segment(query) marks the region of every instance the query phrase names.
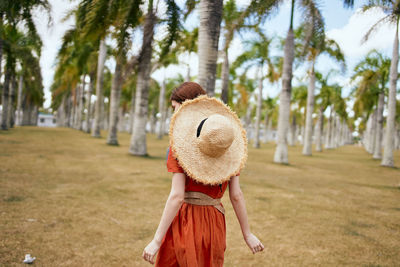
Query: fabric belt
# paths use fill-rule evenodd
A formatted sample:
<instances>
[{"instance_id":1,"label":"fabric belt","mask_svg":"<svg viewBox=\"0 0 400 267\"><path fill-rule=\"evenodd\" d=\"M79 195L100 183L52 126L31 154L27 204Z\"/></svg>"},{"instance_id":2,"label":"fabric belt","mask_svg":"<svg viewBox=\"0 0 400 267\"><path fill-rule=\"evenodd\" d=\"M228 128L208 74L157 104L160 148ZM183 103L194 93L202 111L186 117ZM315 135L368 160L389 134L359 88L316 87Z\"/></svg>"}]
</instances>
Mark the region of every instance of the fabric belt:
<instances>
[{"instance_id":1,"label":"fabric belt","mask_svg":"<svg viewBox=\"0 0 400 267\"><path fill-rule=\"evenodd\" d=\"M184 197L184 202L189 204L198 205L209 206L213 206L223 214L225 214L225 210L221 203L221 199L220 198L216 199L213 198L204 193L192 191L186 191Z\"/></svg>"}]
</instances>

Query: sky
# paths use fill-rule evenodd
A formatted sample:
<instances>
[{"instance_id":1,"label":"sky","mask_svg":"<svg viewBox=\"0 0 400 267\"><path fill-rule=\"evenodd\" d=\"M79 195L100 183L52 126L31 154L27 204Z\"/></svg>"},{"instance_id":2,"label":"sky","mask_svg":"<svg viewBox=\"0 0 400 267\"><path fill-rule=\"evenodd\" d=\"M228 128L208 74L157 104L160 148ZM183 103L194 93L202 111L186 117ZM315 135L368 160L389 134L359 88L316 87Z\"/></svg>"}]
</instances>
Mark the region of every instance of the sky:
<instances>
[{"instance_id":1,"label":"sky","mask_svg":"<svg viewBox=\"0 0 400 267\"><path fill-rule=\"evenodd\" d=\"M349 95L352 86L349 82L353 67L372 49L376 49L390 57L392 49L395 29L393 25L383 25L366 43L362 44L361 40L363 36L374 23L384 16L383 12L379 10L372 10L366 13L360 12L361 1L356 1L354 9L345 9L341 0L320 0L320 9L325 20L326 33L329 38L333 39L339 44L345 55L347 70L345 74L333 77L333 81L343 85L343 95ZM73 19L63 20L68 12L76 6L79 1L57 0L48 0L52 6L52 13L53 23L49 27L47 18L42 10L36 10L34 20L43 42L42 54L40 62L44 84L45 98L44 108L49 108L51 103L50 87L53 80L57 52L60 47L64 32L73 26ZM289 25L290 7L290 1L286 1L280 8L279 12L265 22L260 28L269 36L285 37ZM155 71L151 76L159 82L166 78L173 78L180 72L184 77L188 68L184 65L173 65L166 69ZM244 43L240 36L236 35L229 50L229 58L232 63L245 49ZM320 56L317 62L316 69L326 74L330 69L340 69L337 64L326 56ZM272 85L264 81L264 96L276 97L279 93L280 84ZM197 26L199 22L198 13L194 12L183 25L189 29ZM192 53L190 57L191 75L197 77L198 59L196 54ZM132 51L139 51L141 43L140 34L133 35L134 40ZM304 66L300 66L298 69L294 69L294 74L299 77L305 77ZM166 29L162 26L157 28L155 39L161 39ZM301 18L300 12L296 9L295 18L295 27L299 25ZM244 8L251 0L237 0L237 5ZM283 51L273 46L271 55L282 55ZM106 65L113 71L114 61L111 59L106 61ZM188 62L188 55L181 55L180 60ZM221 83L217 80L216 91L218 92ZM178 5L183 6L183 0L178 0ZM250 76L255 74L255 70L249 72ZM112 41L108 40L109 45L113 45ZM166 9L161 7L160 12ZM305 81L297 81L298 84ZM220 48L222 39L220 38ZM296 80L292 82L296 85Z\"/></svg>"}]
</instances>

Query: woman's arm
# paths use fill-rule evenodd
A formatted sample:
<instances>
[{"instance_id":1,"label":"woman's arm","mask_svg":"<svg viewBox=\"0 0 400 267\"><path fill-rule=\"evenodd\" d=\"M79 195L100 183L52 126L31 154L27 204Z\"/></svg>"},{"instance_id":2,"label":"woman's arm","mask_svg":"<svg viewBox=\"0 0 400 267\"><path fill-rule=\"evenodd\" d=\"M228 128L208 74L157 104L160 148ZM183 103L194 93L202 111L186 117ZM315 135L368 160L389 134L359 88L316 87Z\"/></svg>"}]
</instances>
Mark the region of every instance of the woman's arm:
<instances>
[{"instance_id":1,"label":"woman's arm","mask_svg":"<svg viewBox=\"0 0 400 267\"><path fill-rule=\"evenodd\" d=\"M160 222L153 239L146 247L143 252L142 256L145 260L151 262L149 263L154 264L154 257L160 248L161 242L182 204L184 199L185 185L185 175L182 173L174 173L172 179L172 184L170 193L165 205L164 211L163 211Z\"/></svg>"},{"instance_id":2,"label":"woman's arm","mask_svg":"<svg viewBox=\"0 0 400 267\"><path fill-rule=\"evenodd\" d=\"M245 203L244 196L240 188L239 180L239 176L235 176L230 179L229 186L229 196L236 215L240 224L243 236L247 244L253 253L253 254L257 252L262 251L264 248L263 244L259 241L257 237L253 235L250 231Z\"/></svg>"}]
</instances>

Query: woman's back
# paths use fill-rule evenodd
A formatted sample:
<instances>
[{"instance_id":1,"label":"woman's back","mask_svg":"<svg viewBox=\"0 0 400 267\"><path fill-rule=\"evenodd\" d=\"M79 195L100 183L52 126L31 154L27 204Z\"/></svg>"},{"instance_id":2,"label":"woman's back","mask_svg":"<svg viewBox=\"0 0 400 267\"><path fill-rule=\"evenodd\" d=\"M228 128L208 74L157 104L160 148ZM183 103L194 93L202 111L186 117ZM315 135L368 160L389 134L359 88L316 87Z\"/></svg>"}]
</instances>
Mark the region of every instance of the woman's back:
<instances>
[{"instance_id":1,"label":"woman's back","mask_svg":"<svg viewBox=\"0 0 400 267\"><path fill-rule=\"evenodd\" d=\"M229 183L229 197L241 227L244 239L253 253L264 250L263 244L250 232L243 194L240 189L239 180L239 172L243 168L247 158L247 143L246 134L237 115L231 109L218 99L207 97L205 91L198 84L191 82L185 82L173 91L170 98L171 104L175 111L171 119L169 132L171 149L167 157L167 170L173 173L171 184L171 190L153 240L147 245L142 254L143 258L151 263L157 253L156 266L223 266L226 243L225 209L220 201Z\"/></svg>"},{"instance_id":2,"label":"woman's back","mask_svg":"<svg viewBox=\"0 0 400 267\"><path fill-rule=\"evenodd\" d=\"M156 261L156 266L223 266L224 256L224 252L226 248L226 227L224 214L219 210L213 206L207 205L195 205L187 203L183 203L172 223L163 240ZM218 185L207 185L200 183L186 175L185 188L185 192L200 192L207 195L212 198L217 199L222 197L228 185L228 181ZM167 165L168 172L185 173L170 149L168 154Z\"/></svg>"}]
</instances>

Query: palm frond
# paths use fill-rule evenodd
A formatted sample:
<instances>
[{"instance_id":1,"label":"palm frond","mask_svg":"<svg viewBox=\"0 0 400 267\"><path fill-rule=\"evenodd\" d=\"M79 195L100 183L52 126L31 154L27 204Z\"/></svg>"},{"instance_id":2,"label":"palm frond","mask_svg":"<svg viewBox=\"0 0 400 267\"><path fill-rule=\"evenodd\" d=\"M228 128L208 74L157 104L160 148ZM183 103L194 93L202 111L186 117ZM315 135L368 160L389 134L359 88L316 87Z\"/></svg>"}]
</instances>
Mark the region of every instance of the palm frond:
<instances>
[{"instance_id":1,"label":"palm frond","mask_svg":"<svg viewBox=\"0 0 400 267\"><path fill-rule=\"evenodd\" d=\"M186 0L185 5L184 15L184 19L186 20L188 16L192 13L196 6L199 2L199 0Z\"/></svg>"},{"instance_id":2,"label":"palm frond","mask_svg":"<svg viewBox=\"0 0 400 267\"><path fill-rule=\"evenodd\" d=\"M325 38L325 24L317 2L312 0L302 0L300 7L303 13L304 41L304 46L303 54L305 54L308 48L313 41L313 46L317 48L323 46Z\"/></svg>"},{"instance_id":3,"label":"palm frond","mask_svg":"<svg viewBox=\"0 0 400 267\"><path fill-rule=\"evenodd\" d=\"M373 25L371 27L364 36L361 41L361 44L367 42L371 35L376 32L380 25L387 22L391 21L391 15L387 15L379 20Z\"/></svg>"},{"instance_id":4,"label":"palm frond","mask_svg":"<svg viewBox=\"0 0 400 267\"><path fill-rule=\"evenodd\" d=\"M168 33L162 44L160 58L164 57L168 54L170 47L174 41L176 41L179 37L179 32L182 28L182 25L180 21L181 11L177 4L176 4L174 0L167 0L167 25Z\"/></svg>"}]
</instances>

